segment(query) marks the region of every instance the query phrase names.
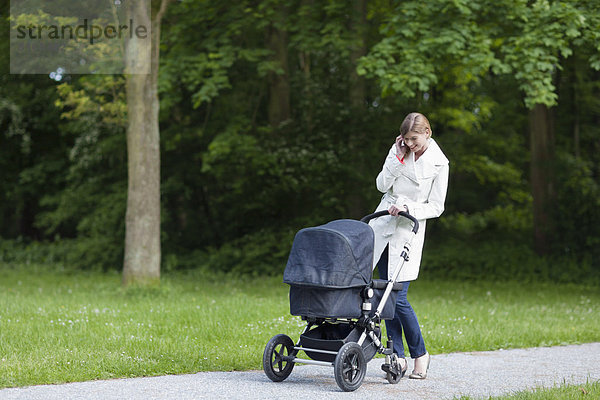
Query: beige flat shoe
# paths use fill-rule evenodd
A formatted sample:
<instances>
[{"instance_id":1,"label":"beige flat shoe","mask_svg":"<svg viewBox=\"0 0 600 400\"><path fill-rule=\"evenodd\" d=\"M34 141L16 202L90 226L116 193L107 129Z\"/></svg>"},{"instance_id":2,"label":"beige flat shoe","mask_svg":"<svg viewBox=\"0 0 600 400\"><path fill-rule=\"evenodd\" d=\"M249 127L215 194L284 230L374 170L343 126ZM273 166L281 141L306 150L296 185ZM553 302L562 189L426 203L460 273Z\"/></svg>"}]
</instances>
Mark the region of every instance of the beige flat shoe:
<instances>
[{"instance_id":1,"label":"beige flat shoe","mask_svg":"<svg viewBox=\"0 0 600 400\"><path fill-rule=\"evenodd\" d=\"M426 379L428 370L430 365L430 357L429 353L425 353L424 355L416 359L415 360L415 368L409 376L410 379L417 379L421 380ZM416 365L418 363L420 364L425 363L425 357L427 357L426 367L424 372L417 372Z\"/></svg>"}]
</instances>

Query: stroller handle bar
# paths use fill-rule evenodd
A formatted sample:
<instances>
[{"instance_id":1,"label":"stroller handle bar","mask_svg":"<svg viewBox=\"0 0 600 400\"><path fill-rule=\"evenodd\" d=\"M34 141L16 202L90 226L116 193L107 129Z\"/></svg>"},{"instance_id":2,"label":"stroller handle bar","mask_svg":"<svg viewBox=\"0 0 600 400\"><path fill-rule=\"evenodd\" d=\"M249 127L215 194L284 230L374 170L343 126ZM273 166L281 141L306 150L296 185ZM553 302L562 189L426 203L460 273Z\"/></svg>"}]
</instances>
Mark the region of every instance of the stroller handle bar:
<instances>
[{"instance_id":1,"label":"stroller handle bar","mask_svg":"<svg viewBox=\"0 0 600 400\"><path fill-rule=\"evenodd\" d=\"M417 219L415 217L404 211L399 211L399 215L404 217L408 219L413 222L413 227L412 231L415 235L418 231L419 227L419 223ZM360 220L362 222L367 223L372 219L387 215L390 215L388 211L384 210L367 215Z\"/></svg>"}]
</instances>

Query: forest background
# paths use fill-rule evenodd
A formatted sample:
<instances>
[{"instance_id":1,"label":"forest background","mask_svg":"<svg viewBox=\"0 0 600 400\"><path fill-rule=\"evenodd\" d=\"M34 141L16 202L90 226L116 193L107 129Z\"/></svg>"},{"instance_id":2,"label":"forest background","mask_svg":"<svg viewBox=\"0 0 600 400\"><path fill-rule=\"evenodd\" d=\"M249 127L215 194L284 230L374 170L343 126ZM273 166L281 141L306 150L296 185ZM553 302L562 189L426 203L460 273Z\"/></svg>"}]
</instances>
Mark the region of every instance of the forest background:
<instances>
[{"instance_id":1,"label":"forest background","mask_svg":"<svg viewBox=\"0 0 600 400\"><path fill-rule=\"evenodd\" d=\"M593 0L548 1L496 0L356 1L276 0L228 2L187 0L170 2L162 19L158 76L160 143L160 247L162 271L194 268L254 275L281 274L296 230L341 218L359 218L373 211L380 199L374 180L406 114L415 110L429 116L435 138L451 161L451 173L445 214L428 224L422 276L446 279L508 279L600 283L600 3ZM1 2L2 47L0 101L0 261L6 264L45 263L70 269L121 270L123 266L128 177L126 76L118 75L9 75L8 1Z\"/></svg>"}]
</instances>

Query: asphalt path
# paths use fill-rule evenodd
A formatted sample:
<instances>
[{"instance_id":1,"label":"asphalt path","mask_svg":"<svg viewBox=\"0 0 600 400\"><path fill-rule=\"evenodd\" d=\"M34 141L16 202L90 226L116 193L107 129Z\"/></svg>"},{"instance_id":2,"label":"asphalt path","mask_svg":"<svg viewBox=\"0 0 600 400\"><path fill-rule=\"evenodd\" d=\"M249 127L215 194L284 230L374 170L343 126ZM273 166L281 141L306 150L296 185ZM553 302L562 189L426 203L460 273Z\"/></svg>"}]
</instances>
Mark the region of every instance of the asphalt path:
<instances>
[{"instance_id":1,"label":"asphalt path","mask_svg":"<svg viewBox=\"0 0 600 400\"><path fill-rule=\"evenodd\" d=\"M333 368L308 365L296 365L287 380L279 383L271 382L262 371L234 372L203 372L194 374L84 382L56 385L47 385L4 389L0 390L0 400L23 399L31 400L96 399L246 399L360 399L364 400L394 398L409 400L434 399L452 399L467 395L473 398L484 398L538 388L600 381L600 342L579 345L433 355L427 379L422 381L404 378L394 385L387 383L380 367L384 360L377 358L369 362L366 377L361 387L355 392L343 392L338 388L333 375ZM409 373L412 369L412 359L409 363Z\"/></svg>"}]
</instances>

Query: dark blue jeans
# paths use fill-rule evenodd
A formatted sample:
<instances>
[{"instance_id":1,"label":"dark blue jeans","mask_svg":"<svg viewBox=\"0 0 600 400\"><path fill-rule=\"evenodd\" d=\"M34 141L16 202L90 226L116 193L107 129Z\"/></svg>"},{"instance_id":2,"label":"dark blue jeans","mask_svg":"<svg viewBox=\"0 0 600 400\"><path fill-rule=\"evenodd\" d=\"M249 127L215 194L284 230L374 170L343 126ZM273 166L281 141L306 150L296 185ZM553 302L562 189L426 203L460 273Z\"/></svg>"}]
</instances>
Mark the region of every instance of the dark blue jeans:
<instances>
[{"instance_id":1,"label":"dark blue jeans","mask_svg":"<svg viewBox=\"0 0 600 400\"><path fill-rule=\"evenodd\" d=\"M399 357L404 358L404 347L402 337L403 331L412 358L417 358L425 354L426 350L424 342L416 315L412 307L407 299L407 293L410 282L403 282L403 288L398 294L395 311L394 320L385 320L388 338L393 340L393 345L394 351ZM380 279L388 279L387 271L388 269L388 247L386 247L377 265L379 271Z\"/></svg>"}]
</instances>

